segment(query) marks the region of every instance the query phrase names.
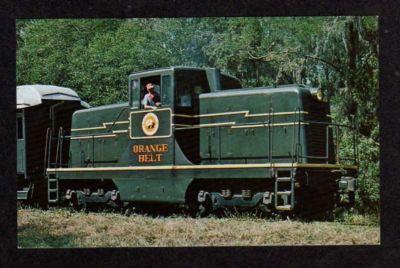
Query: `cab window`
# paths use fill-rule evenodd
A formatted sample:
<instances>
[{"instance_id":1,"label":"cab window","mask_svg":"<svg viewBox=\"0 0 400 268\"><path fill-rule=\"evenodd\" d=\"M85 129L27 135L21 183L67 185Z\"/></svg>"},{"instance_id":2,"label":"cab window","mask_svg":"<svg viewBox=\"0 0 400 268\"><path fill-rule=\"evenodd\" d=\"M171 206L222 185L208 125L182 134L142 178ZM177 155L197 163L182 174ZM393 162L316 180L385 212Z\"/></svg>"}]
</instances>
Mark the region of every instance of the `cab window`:
<instances>
[{"instance_id":1,"label":"cab window","mask_svg":"<svg viewBox=\"0 0 400 268\"><path fill-rule=\"evenodd\" d=\"M130 90L129 95L129 100L130 106L138 108L139 107L140 99L140 88L139 81L138 79L134 79L130 81L130 87L129 85Z\"/></svg>"},{"instance_id":2,"label":"cab window","mask_svg":"<svg viewBox=\"0 0 400 268\"><path fill-rule=\"evenodd\" d=\"M154 91L158 93L161 99L162 94L161 85L161 79L160 75L156 75L158 76L153 76L141 78L140 81L140 106L143 110L144 107L143 102L143 100L145 96L148 92L146 89L146 85L150 83L152 83L154 86ZM163 105L163 103L160 104Z\"/></svg>"},{"instance_id":3,"label":"cab window","mask_svg":"<svg viewBox=\"0 0 400 268\"><path fill-rule=\"evenodd\" d=\"M161 104L163 106L170 106L171 104L172 86L172 79L170 75L164 75L163 77L162 75L162 80L161 85L162 89L161 96L162 101Z\"/></svg>"},{"instance_id":4,"label":"cab window","mask_svg":"<svg viewBox=\"0 0 400 268\"><path fill-rule=\"evenodd\" d=\"M206 72L201 70L185 70L176 72L176 86L175 103L175 107L190 108L195 108L198 103L198 95L202 93L206 93L210 91L208 82Z\"/></svg>"}]
</instances>

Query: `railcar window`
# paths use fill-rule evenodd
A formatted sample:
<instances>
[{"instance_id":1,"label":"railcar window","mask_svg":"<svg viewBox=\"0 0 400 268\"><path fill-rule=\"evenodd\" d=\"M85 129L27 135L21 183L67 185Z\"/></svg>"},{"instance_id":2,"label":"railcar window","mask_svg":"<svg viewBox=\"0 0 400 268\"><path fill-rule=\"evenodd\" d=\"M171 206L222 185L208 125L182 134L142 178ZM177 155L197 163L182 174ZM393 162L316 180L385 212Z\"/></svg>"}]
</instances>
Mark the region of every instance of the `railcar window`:
<instances>
[{"instance_id":1,"label":"railcar window","mask_svg":"<svg viewBox=\"0 0 400 268\"><path fill-rule=\"evenodd\" d=\"M17 120L17 139L23 139L23 124L22 117L18 117Z\"/></svg>"}]
</instances>

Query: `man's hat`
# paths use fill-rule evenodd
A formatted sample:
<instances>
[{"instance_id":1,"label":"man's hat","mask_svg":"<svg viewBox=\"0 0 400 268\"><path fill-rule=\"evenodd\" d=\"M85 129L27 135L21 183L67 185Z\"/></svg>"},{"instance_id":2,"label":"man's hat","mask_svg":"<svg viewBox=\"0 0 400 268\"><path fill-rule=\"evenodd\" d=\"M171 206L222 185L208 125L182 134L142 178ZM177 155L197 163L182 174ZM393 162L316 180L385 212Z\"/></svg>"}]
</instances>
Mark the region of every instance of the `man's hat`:
<instances>
[{"instance_id":1,"label":"man's hat","mask_svg":"<svg viewBox=\"0 0 400 268\"><path fill-rule=\"evenodd\" d=\"M149 84L145 84L147 85L145 86L147 90L150 89L154 89L154 85L151 83L147 83Z\"/></svg>"}]
</instances>

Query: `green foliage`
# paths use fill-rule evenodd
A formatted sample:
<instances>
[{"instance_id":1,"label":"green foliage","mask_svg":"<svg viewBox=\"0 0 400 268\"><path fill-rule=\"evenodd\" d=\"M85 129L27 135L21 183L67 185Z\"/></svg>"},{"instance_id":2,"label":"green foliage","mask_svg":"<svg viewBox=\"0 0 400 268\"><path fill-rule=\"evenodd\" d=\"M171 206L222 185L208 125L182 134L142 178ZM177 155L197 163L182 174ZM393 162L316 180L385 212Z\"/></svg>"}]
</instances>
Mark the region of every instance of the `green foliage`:
<instances>
[{"instance_id":1,"label":"green foliage","mask_svg":"<svg viewBox=\"0 0 400 268\"><path fill-rule=\"evenodd\" d=\"M371 138L361 137L360 142L358 147L359 153L360 166L359 187L360 191L358 193L358 209L363 212L371 212L378 213L379 203L379 145Z\"/></svg>"},{"instance_id":2,"label":"green foliage","mask_svg":"<svg viewBox=\"0 0 400 268\"><path fill-rule=\"evenodd\" d=\"M80 96L94 106L127 100L127 75L133 72L170 65L215 66L240 78L245 87L287 83L302 83L321 87L331 102L333 120L342 123L351 122L352 118L357 118L360 135L358 148L360 160L359 194L357 198L357 208L362 211L379 211L379 143L377 111L378 105L378 38L376 17L297 17L275 18L210 18L101 20L97 19L17 20L17 84L50 84L70 87L76 90ZM351 155L352 132L343 132L340 137L343 155Z\"/></svg>"},{"instance_id":3,"label":"green foliage","mask_svg":"<svg viewBox=\"0 0 400 268\"><path fill-rule=\"evenodd\" d=\"M374 226L379 227L380 223L379 214L360 214L350 210L340 210L342 211L337 211L335 214L335 220L333 221L346 225L368 226Z\"/></svg>"}]
</instances>

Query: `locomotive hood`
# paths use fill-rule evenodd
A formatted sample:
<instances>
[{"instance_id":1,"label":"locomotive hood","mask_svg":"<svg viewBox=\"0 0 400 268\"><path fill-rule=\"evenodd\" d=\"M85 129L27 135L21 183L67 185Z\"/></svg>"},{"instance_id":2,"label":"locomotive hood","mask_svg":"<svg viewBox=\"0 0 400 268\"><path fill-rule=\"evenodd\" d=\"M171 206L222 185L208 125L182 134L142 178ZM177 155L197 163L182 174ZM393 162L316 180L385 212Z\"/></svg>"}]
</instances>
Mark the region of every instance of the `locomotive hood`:
<instances>
[{"instance_id":1,"label":"locomotive hood","mask_svg":"<svg viewBox=\"0 0 400 268\"><path fill-rule=\"evenodd\" d=\"M294 92L298 93L300 92L305 93L309 93L313 94L315 89L307 86L294 84L290 84L288 85L284 85L265 87L248 88L232 89L220 90L215 92L205 93L200 95L200 98L207 98L235 96L249 95L266 94L278 93L289 92Z\"/></svg>"}]
</instances>

